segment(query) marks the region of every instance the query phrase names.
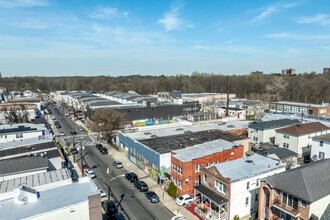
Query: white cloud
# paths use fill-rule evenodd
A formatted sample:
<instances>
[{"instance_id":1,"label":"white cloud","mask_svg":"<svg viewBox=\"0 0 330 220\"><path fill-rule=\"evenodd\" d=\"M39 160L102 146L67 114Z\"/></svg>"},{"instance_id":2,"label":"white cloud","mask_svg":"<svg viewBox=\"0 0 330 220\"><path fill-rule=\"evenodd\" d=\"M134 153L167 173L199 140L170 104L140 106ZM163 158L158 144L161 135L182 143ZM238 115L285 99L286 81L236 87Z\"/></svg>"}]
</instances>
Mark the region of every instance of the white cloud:
<instances>
[{"instance_id":1,"label":"white cloud","mask_svg":"<svg viewBox=\"0 0 330 220\"><path fill-rule=\"evenodd\" d=\"M13 26L24 29L44 29L49 28L49 25L46 23L33 18L27 18L23 21L15 22L12 23Z\"/></svg>"},{"instance_id":2,"label":"white cloud","mask_svg":"<svg viewBox=\"0 0 330 220\"><path fill-rule=\"evenodd\" d=\"M11 8L26 7L49 6L49 1L47 0L0 0L0 7Z\"/></svg>"},{"instance_id":3,"label":"white cloud","mask_svg":"<svg viewBox=\"0 0 330 220\"><path fill-rule=\"evenodd\" d=\"M283 39L300 40L328 40L330 39L330 35L302 35L294 34L283 32L281 33L269 34L265 36L266 38Z\"/></svg>"},{"instance_id":4,"label":"white cloud","mask_svg":"<svg viewBox=\"0 0 330 220\"><path fill-rule=\"evenodd\" d=\"M117 8L107 7L100 7L96 9L93 13L89 15L89 17L97 19L102 19L107 18L113 16L117 16L118 14L118 10Z\"/></svg>"},{"instance_id":5,"label":"white cloud","mask_svg":"<svg viewBox=\"0 0 330 220\"><path fill-rule=\"evenodd\" d=\"M267 17L276 12L277 11L279 10L276 7L272 6L270 6L259 15L253 19L252 20L253 22L257 22L263 20Z\"/></svg>"},{"instance_id":6,"label":"white cloud","mask_svg":"<svg viewBox=\"0 0 330 220\"><path fill-rule=\"evenodd\" d=\"M192 24L190 24L187 22L181 17L180 16L180 9L184 6L182 5L176 6L176 7L172 5L171 10L165 13L164 13L163 17L158 20L158 23L164 25L166 31L176 30L177 29L183 26L191 28L192 28L196 27Z\"/></svg>"},{"instance_id":7,"label":"white cloud","mask_svg":"<svg viewBox=\"0 0 330 220\"><path fill-rule=\"evenodd\" d=\"M298 23L309 24L313 23L317 23L321 25L325 25L330 24L330 16L326 14L318 14L314 16L304 17L299 20Z\"/></svg>"}]
</instances>

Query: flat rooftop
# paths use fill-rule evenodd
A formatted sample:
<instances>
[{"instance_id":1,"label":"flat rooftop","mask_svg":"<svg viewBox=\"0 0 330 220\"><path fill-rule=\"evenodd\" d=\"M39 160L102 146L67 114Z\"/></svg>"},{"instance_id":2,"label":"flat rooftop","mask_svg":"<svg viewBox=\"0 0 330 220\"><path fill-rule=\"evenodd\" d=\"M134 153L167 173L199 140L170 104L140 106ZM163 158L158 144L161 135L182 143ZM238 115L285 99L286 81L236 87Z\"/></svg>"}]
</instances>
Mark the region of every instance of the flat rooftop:
<instances>
[{"instance_id":1,"label":"flat rooftop","mask_svg":"<svg viewBox=\"0 0 330 220\"><path fill-rule=\"evenodd\" d=\"M293 105L307 107L315 107L317 108L322 107L327 107L328 105L328 103L318 104L317 104L304 103L296 102L281 101L277 102L273 102L273 103L286 105ZM272 104L271 102L270 104Z\"/></svg>"},{"instance_id":2,"label":"flat rooftop","mask_svg":"<svg viewBox=\"0 0 330 220\"><path fill-rule=\"evenodd\" d=\"M14 201L14 197L12 198L0 201L0 208L1 218L6 219L26 219L34 217L50 212L53 212L62 209L77 205L78 203L88 202L88 196L97 194L99 193L97 187L93 181L88 177L79 178L79 182L74 183L50 189L44 190L39 190L40 196L36 201L30 202L29 201L25 204L17 203Z\"/></svg>"},{"instance_id":3,"label":"flat rooftop","mask_svg":"<svg viewBox=\"0 0 330 220\"><path fill-rule=\"evenodd\" d=\"M195 145L191 147L183 149L172 151L177 154L171 156L183 162L191 161L195 159L202 158L206 156L207 156L227 150L235 148L235 144L231 142L223 140L219 139L221 140L216 140L208 142L201 144Z\"/></svg>"},{"instance_id":4,"label":"flat rooftop","mask_svg":"<svg viewBox=\"0 0 330 220\"><path fill-rule=\"evenodd\" d=\"M187 94L182 94L182 98L187 97L199 98L200 97L216 96L227 96L227 93L185 93ZM229 94L232 95L234 94Z\"/></svg>"},{"instance_id":5,"label":"flat rooftop","mask_svg":"<svg viewBox=\"0 0 330 220\"><path fill-rule=\"evenodd\" d=\"M23 153L22 152L18 152L18 150L15 150L19 148L19 147L28 146L34 146L38 145L37 149L39 146L43 146L39 149L45 149L55 147L55 145L53 141L53 137L50 135L45 135L47 136L42 136L42 138L36 137L23 139L21 140L11 141L0 143L0 157L5 156L4 153L4 151L10 149L14 149L12 154L21 153ZM23 152L27 152L28 151L23 151Z\"/></svg>"},{"instance_id":6,"label":"flat rooftop","mask_svg":"<svg viewBox=\"0 0 330 220\"><path fill-rule=\"evenodd\" d=\"M23 132L32 131L40 131L45 130L47 129L45 125L44 124L40 124L24 123L17 123L19 124L5 125L0 125L0 133L4 134L5 133Z\"/></svg>"},{"instance_id":7,"label":"flat rooftop","mask_svg":"<svg viewBox=\"0 0 330 220\"><path fill-rule=\"evenodd\" d=\"M232 142L244 139L232 134L224 131L218 130L208 130L204 131L194 132L189 132L182 134L175 135L163 137L155 137L150 139L142 140L138 141L153 150L161 154L171 152L171 151L193 146L199 144L216 140L221 139Z\"/></svg>"},{"instance_id":8,"label":"flat rooftop","mask_svg":"<svg viewBox=\"0 0 330 220\"><path fill-rule=\"evenodd\" d=\"M275 170L281 167L286 167L284 162L281 166L279 166L278 161L272 159L258 154L254 154L254 155L247 157L226 162L214 165L218 170L223 177L227 178L231 178L231 182L234 182L243 179L252 177ZM210 168L212 166L210 166L206 168Z\"/></svg>"},{"instance_id":9,"label":"flat rooftop","mask_svg":"<svg viewBox=\"0 0 330 220\"><path fill-rule=\"evenodd\" d=\"M231 121L223 122L210 123L190 125L188 124L182 124L181 126L177 127L172 127L168 128L160 127L156 126L146 127L141 131L130 133L125 133L125 130L120 132L122 133L126 136L132 139L137 140L141 140L148 139L152 136L150 135L155 135L159 137L164 137L173 135L182 134L186 133L190 131L193 132L197 132L218 129L216 130L229 131L247 129L249 124L252 122L250 121L246 121L235 120Z\"/></svg>"}]
</instances>

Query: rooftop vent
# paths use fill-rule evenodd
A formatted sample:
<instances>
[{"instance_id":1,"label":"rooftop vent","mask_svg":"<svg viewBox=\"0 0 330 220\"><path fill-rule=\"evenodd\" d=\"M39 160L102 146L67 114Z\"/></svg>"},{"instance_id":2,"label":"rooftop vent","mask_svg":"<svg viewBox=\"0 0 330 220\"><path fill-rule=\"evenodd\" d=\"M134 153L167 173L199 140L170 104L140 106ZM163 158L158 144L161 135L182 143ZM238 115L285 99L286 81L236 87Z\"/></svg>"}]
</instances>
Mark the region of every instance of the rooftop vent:
<instances>
[{"instance_id":1,"label":"rooftop vent","mask_svg":"<svg viewBox=\"0 0 330 220\"><path fill-rule=\"evenodd\" d=\"M253 163L253 161L251 160L246 160L245 162L249 163Z\"/></svg>"}]
</instances>

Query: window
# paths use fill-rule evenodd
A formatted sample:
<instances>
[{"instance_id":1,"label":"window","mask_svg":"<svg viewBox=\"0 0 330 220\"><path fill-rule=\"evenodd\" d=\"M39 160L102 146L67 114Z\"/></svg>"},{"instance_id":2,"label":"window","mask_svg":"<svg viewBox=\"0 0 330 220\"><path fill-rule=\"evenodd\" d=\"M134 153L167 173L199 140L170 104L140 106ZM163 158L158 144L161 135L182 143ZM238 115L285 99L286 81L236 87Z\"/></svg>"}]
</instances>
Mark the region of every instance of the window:
<instances>
[{"instance_id":1,"label":"window","mask_svg":"<svg viewBox=\"0 0 330 220\"><path fill-rule=\"evenodd\" d=\"M138 152L137 154L137 158L140 159L141 159L141 156Z\"/></svg>"},{"instance_id":2,"label":"window","mask_svg":"<svg viewBox=\"0 0 330 220\"><path fill-rule=\"evenodd\" d=\"M295 197L289 194L283 192L282 199L282 203L295 209L299 208L298 207L298 198Z\"/></svg>"},{"instance_id":3,"label":"window","mask_svg":"<svg viewBox=\"0 0 330 220\"><path fill-rule=\"evenodd\" d=\"M173 163L172 165L172 169L173 171L177 171L177 167L176 164Z\"/></svg>"},{"instance_id":4,"label":"window","mask_svg":"<svg viewBox=\"0 0 330 220\"><path fill-rule=\"evenodd\" d=\"M215 189L220 192L224 194L226 193L226 186L220 182L215 180Z\"/></svg>"},{"instance_id":5,"label":"window","mask_svg":"<svg viewBox=\"0 0 330 220\"><path fill-rule=\"evenodd\" d=\"M247 182L247 186L246 189L249 189L249 186L250 182Z\"/></svg>"},{"instance_id":6,"label":"window","mask_svg":"<svg viewBox=\"0 0 330 220\"><path fill-rule=\"evenodd\" d=\"M320 141L320 145L319 146L323 147L323 141Z\"/></svg>"},{"instance_id":7,"label":"window","mask_svg":"<svg viewBox=\"0 0 330 220\"><path fill-rule=\"evenodd\" d=\"M209 163L206 163L206 167L210 166L209 165Z\"/></svg>"},{"instance_id":8,"label":"window","mask_svg":"<svg viewBox=\"0 0 330 220\"><path fill-rule=\"evenodd\" d=\"M292 107L292 111L295 112L299 112L299 107Z\"/></svg>"},{"instance_id":9,"label":"window","mask_svg":"<svg viewBox=\"0 0 330 220\"><path fill-rule=\"evenodd\" d=\"M208 175L204 174L204 182L207 183L207 176Z\"/></svg>"},{"instance_id":10,"label":"window","mask_svg":"<svg viewBox=\"0 0 330 220\"><path fill-rule=\"evenodd\" d=\"M173 176L172 175L172 180L175 185L177 185L177 179Z\"/></svg>"},{"instance_id":11,"label":"window","mask_svg":"<svg viewBox=\"0 0 330 220\"><path fill-rule=\"evenodd\" d=\"M276 194L277 195L279 196L280 194L280 190L278 189L277 188L275 192Z\"/></svg>"},{"instance_id":12,"label":"window","mask_svg":"<svg viewBox=\"0 0 330 220\"><path fill-rule=\"evenodd\" d=\"M301 200L301 206L305 208L306 208L306 201L305 200Z\"/></svg>"},{"instance_id":13,"label":"window","mask_svg":"<svg viewBox=\"0 0 330 220\"><path fill-rule=\"evenodd\" d=\"M284 138L289 139L289 135L284 134Z\"/></svg>"},{"instance_id":14,"label":"window","mask_svg":"<svg viewBox=\"0 0 330 220\"><path fill-rule=\"evenodd\" d=\"M276 110L276 105L271 105L271 110Z\"/></svg>"},{"instance_id":15,"label":"window","mask_svg":"<svg viewBox=\"0 0 330 220\"><path fill-rule=\"evenodd\" d=\"M291 106L284 106L284 110L287 111L291 111Z\"/></svg>"},{"instance_id":16,"label":"window","mask_svg":"<svg viewBox=\"0 0 330 220\"><path fill-rule=\"evenodd\" d=\"M277 110L282 111L283 111L283 106L282 105L278 105L277 108Z\"/></svg>"},{"instance_id":17,"label":"window","mask_svg":"<svg viewBox=\"0 0 330 220\"><path fill-rule=\"evenodd\" d=\"M135 150L133 149L131 149L131 154L134 155L135 155Z\"/></svg>"},{"instance_id":18,"label":"window","mask_svg":"<svg viewBox=\"0 0 330 220\"><path fill-rule=\"evenodd\" d=\"M324 159L325 157L325 153L323 152L319 152L319 157L320 159Z\"/></svg>"},{"instance_id":19,"label":"window","mask_svg":"<svg viewBox=\"0 0 330 220\"><path fill-rule=\"evenodd\" d=\"M181 174L182 174L182 169L179 165L178 167L178 173Z\"/></svg>"},{"instance_id":20,"label":"window","mask_svg":"<svg viewBox=\"0 0 330 220\"><path fill-rule=\"evenodd\" d=\"M197 165L195 168L195 173L199 173L200 171L200 165Z\"/></svg>"},{"instance_id":21,"label":"window","mask_svg":"<svg viewBox=\"0 0 330 220\"><path fill-rule=\"evenodd\" d=\"M16 138L19 138L19 133L16 133Z\"/></svg>"},{"instance_id":22,"label":"window","mask_svg":"<svg viewBox=\"0 0 330 220\"><path fill-rule=\"evenodd\" d=\"M200 178L196 179L195 180L195 186L200 185Z\"/></svg>"},{"instance_id":23,"label":"window","mask_svg":"<svg viewBox=\"0 0 330 220\"><path fill-rule=\"evenodd\" d=\"M218 161L216 161L215 164L218 164Z\"/></svg>"},{"instance_id":24,"label":"window","mask_svg":"<svg viewBox=\"0 0 330 220\"><path fill-rule=\"evenodd\" d=\"M307 112L307 108L300 108L300 112L306 114Z\"/></svg>"},{"instance_id":25,"label":"window","mask_svg":"<svg viewBox=\"0 0 330 220\"><path fill-rule=\"evenodd\" d=\"M256 181L256 187L259 187L259 182L260 182L258 178Z\"/></svg>"},{"instance_id":26,"label":"window","mask_svg":"<svg viewBox=\"0 0 330 220\"><path fill-rule=\"evenodd\" d=\"M258 200L258 195L259 197L258 192L255 197L255 199L256 203Z\"/></svg>"},{"instance_id":27,"label":"window","mask_svg":"<svg viewBox=\"0 0 330 220\"><path fill-rule=\"evenodd\" d=\"M182 188L182 181L178 180L178 186L181 190Z\"/></svg>"},{"instance_id":28,"label":"window","mask_svg":"<svg viewBox=\"0 0 330 220\"><path fill-rule=\"evenodd\" d=\"M287 193L283 193L282 198L282 202L283 204L287 204L287 198L288 194Z\"/></svg>"},{"instance_id":29,"label":"window","mask_svg":"<svg viewBox=\"0 0 330 220\"><path fill-rule=\"evenodd\" d=\"M145 165L149 165L149 160L145 158L144 157L144 161Z\"/></svg>"},{"instance_id":30,"label":"window","mask_svg":"<svg viewBox=\"0 0 330 220\"><path fill-rule=\"evenodd\" d=\"M246 197L245 205L248 206L249 202L249 197Z\"/></svg>"}]
</instances>

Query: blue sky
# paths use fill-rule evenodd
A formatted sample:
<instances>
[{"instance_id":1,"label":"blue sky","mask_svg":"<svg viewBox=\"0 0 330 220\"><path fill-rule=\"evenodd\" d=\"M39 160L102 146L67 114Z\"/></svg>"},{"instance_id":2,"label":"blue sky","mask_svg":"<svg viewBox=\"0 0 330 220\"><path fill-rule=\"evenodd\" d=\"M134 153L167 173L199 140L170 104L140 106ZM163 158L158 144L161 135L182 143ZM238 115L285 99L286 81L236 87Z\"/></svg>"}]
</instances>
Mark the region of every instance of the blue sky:
<instances>
[{"instance_id":1,"label":"blue sky","mask_svg":"<svg viewBox=\"0 0 330 220\"><path fill-rule=\"evenodd\" d=\"M127 0L0 0L0 70L3 76L25 76L29 75L48 76L81 75L109 75L113 76L137 74L146 75L163 75L190 74L194 71L228 74L246 74L252 71L261 70L265 73L278 72L285 68L294 68L299 72L322 71L323 67L330 67L330 0L322 0L267 1L261 0L211 0L207 1L191 0L165 1Z\"/></svg>"}]
</instances>

